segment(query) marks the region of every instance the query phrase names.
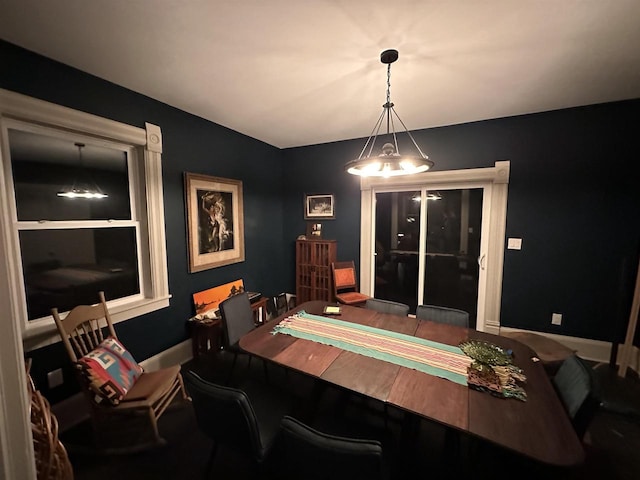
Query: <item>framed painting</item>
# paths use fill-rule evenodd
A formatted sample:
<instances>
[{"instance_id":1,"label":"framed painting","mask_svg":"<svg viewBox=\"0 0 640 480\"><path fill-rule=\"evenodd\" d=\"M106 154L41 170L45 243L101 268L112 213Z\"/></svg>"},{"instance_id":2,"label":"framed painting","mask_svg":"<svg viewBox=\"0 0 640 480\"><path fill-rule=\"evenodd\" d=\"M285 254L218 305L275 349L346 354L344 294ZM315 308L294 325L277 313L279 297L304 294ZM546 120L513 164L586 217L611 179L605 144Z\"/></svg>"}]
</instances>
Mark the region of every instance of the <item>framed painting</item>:
<instances>
[{"instance_id":1,"label":"framed painting","mask_svg":"<svg viewBox=\"0 0 640 480\"><path fill-rule=\"evenodd\" d=\"M305 194L304 203L305 213L304 218L309 220L318 219L334 219L335 215L334 194L312 194L314 195Z\"/></svg>"},{"instance_id":2,"label":"framed painting","mask_svg":"<svg viewBox=\"0 0 640 480\"><path fill-rule=\"evenodd\" d=\"M245 261L244 242L243 199L242 182L238 180L227 179L185 172L184 176L185 188L185 197L187 220L187 232L189 259L189 269L191 273Z\"/></svg>"}]
</instances>

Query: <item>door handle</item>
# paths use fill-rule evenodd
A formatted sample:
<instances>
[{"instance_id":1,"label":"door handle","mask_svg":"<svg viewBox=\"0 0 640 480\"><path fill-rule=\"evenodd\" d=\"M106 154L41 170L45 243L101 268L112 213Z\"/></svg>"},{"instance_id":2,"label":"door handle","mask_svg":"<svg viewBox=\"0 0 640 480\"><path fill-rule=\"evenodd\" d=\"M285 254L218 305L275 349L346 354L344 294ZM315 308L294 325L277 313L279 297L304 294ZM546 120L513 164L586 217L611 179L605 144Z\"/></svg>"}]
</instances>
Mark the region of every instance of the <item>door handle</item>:
<instances>
[{"instance_id":1,"label":"door handle","mask_svg":"<svg viewBox=\"0 0 640 480\"><path fill-rule=\"evenodd\" d=\"M484 270L485 268L485 262L486 254L482 254L478 259L477 261L480 268L480 269Z\"/></svg>"}]
</instances>

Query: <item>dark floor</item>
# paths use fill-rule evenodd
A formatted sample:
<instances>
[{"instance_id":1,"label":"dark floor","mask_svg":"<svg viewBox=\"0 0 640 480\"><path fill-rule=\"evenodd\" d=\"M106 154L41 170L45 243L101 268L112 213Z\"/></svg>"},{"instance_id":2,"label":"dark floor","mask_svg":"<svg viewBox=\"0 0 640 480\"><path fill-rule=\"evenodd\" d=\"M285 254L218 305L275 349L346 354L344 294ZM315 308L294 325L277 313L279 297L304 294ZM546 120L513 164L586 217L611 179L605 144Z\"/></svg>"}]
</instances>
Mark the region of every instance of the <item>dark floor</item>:
<instances>
[{"instance_id":1,"label":"dark floor","mask_svg":"<svg viewBox=\"0 0 640 480\"><path fill-rule=\"evenodd\" d=\"M587 457L586 464L571 470L549 469L502 450L465 437L460 439L460 451L454 461L445 444L445 431L443 427L424 421L420 422L419 436L409 445L400 442L400 412L389 411L390 419L385 427L382 406L371 401L352 397L337 389L327 387L311 411L310 406L313 385L307 377L290 373L285 376L283 369L269 365L269 386L264 384L264 373L260 360L254 360L248 369L245 359L240 358L231 383L253 382L259 388L278 389L292 399L291 414L321 430L337 434L380 439L382 443L392 479L416 477L415 472L424 472L425 478L487 478L630 479L640 479L640 381L632 371L626 379L621 379L607 365L596 365L595 370L600 381L604 406L594 419L585 438ZM61 438L69 451L76 480L193 479L207 478L205 472L212 442L198 430L190 404L176 403L160 419L160 431L167 442L166 446L142 453L112 456L97 455L91 447L88 425L82 424L63 434ZM231 451L220 448L211 478L241 480L252 477L248 462ZM230 366L227 356L220 354L190 362L182 368L193 370L210 381L223 382ZM260 395L253 392L256 404Z\"/></svg>"}]
</instances>

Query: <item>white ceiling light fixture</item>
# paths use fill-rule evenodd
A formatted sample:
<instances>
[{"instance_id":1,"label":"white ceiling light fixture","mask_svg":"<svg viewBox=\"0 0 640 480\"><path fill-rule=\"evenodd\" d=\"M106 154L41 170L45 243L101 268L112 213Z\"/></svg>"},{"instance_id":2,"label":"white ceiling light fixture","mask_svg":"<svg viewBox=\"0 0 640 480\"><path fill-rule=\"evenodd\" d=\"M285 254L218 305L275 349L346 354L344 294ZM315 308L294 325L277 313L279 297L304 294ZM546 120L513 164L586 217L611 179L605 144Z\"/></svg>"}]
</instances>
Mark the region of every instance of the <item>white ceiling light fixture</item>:
<instances>
[{"instance_id":1,"label":"white ceiling light fixture","mask_svg":"<svg viewBox=\"0 0 640 480\"><path fill-rule=\"evenodd\" d=\"M92 199L99 199L108 198L107 194L103 193L93 179L91 175L85 168L82 155L82 149L86 145L82 143L74 143L78 147L79 163L79 171L71 186L65 188L57 193L57 196L69 198L73 199L77 198Z\"/></svg>"},{"instance_id":2,"label":"white ceiling light fixture","mask_svg":"<svg viewBox=\"0 0 640 480\"><path fill-rule=\"evenodd\" d=\"M434 163L424 154L407 128L395 110L390 98L390 86L391 66L398 58L398 50L390 49L382 52L380 56L381 62L387 65L387 91L386 102L383 106L383 110L363 148L359 157L348 162L344 167L347 172L353 175L387 177L413 174L423 172L433 167ZM400 155L394 121L394 116L401 124L417 151L419 155ZM382 153L377 156L371 156L374 147L381 127L386 118L386 133L388 140L382 147Z\"/></svg>"}]
</instances>

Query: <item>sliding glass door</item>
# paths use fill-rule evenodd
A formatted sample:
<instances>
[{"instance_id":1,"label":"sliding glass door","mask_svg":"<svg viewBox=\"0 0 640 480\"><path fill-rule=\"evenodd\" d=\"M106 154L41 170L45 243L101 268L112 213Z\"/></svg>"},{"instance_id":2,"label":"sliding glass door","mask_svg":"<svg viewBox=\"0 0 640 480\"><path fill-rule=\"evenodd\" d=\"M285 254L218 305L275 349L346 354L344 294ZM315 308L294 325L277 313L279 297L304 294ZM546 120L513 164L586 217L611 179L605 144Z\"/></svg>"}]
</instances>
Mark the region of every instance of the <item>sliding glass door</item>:
<instances>
[{"instance_id":1,"label":"sliding glass door","mask_svg":"<svg viewBox=\"0 0 640 480\"><path fill-rule=\"evenodd\" d=\"M460 308L468 311L477 330L498 334L500 330L500 313L506 225L506 216L510 161L497 161L493 167L429 172L414 175L387 178L377 177L361 177L360 283L363 293L409 304L414 312L417 304L433 303Z\"/></svg>"},{"instance_id":2,"label":"sliding glass door","mask_svg":"<svg viewBox=\"0 0 640 480\"><path fill-rule=\"evenodd\" d=\"M375 192L375 270L374 297L407 303L413 313L418 304L431 304L462 309L470 313L472 327L475 327L478 300L479 264L482 226L483 188L456 188L432 190L424 188L390 192Z\"/></svg>"}]
</instances>

